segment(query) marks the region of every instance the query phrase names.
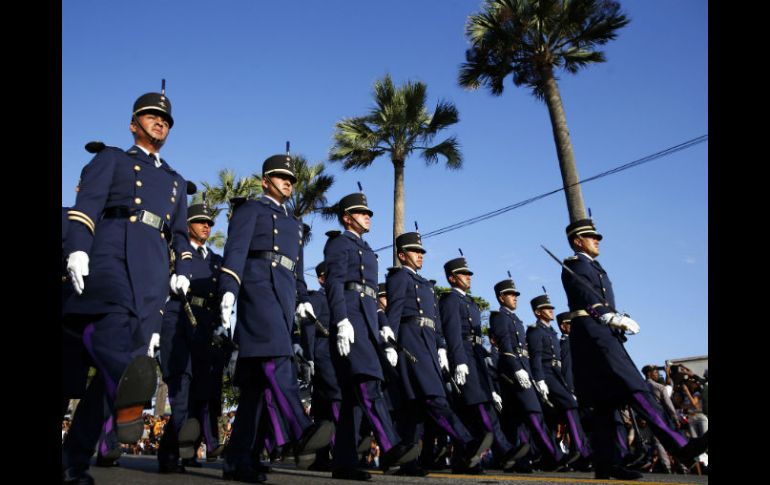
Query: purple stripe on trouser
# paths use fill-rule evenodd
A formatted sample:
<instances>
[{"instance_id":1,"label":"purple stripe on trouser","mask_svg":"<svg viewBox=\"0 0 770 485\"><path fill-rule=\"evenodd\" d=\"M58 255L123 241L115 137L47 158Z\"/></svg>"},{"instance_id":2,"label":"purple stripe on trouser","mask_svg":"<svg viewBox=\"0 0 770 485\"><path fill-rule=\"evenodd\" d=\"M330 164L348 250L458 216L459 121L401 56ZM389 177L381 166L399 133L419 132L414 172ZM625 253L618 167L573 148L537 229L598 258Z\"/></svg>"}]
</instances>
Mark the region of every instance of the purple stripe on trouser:
<instances>
[{"instance_id":1,"label":"purple stripe on trouser","mask_svg":"<svg viewBox=\"0 0 770 485\"><path fill-rule=\"evenodd\" d=\"M484 406L484 403L480 403L478 406L484 426L488 432L493 432L493 428L491 420Z\"/></svg>"},{"instance_id":2,"label":"purple stripe on trouser","mask_svg":"<svg viewBox=\"0 0 770 485\"><path fill-rule=\"evenodd\" d=\"M532 423L533 427L541 438L541 440L548 449L552 457L556 457L556 453L548 435L544 431L540 425L539 421L537 418L537 413L530 413L529 418Z\"/></svg>"},{"instance_id":3,"label":"purple stripe on trouser","mask_svg":"<svg viewBox=\"0 0 770 485\"><path fill-rule=\"evenodd\" d=\"M455 440L461 442L463 441L445 417L438 413L438 411L434 405L432 399L425 399L428 406L428 410L431 416L438 425L442 428Z\"/></svg>"},{"instance_id":4,"label":"purple stripe on trouser","mask_svg":"<svg viewBox=\"0 0 770 485\"><path fill-rule=\"evenodd\" d=\"M264 442L265 447L268 452L268 453L272 453L272 452L274 448L273 442L271 441L269 437L265 437Z\"/></svg>"},{"instance_id":5,"label":"purple stripe on trouser","mask_svg":"<svg viewBox=\"0 0 770 485\"><path fill-rule=\"evenodd\" d=\"M392 445L385 432L381 422L369 398L365 382L359 384L362 400L365 409L371 420L377 434L378 434L377 441L382 447L383 451L387 451L391 449Z\"/></svg>"},{"instance_id":6,"label":"purple stripe on trouser","mask_svg":"<svg viewBox=\"0 0 770 485\"><path fill-rule=\"evenodd\" d=\"M527 434L523 429L519 429L519 440L523 443L529 443L529 440Z\"/></svg>"},{"instance_id":7,"label":"purple stripe on trouser","mask_svg":"<svg viewBox=\"0 0 770 485\"><path fill-rule=\"evenodd\" d=\"M217 443L213 442L211 430L211 426L209 413L207 405L203 407L202 414L202 420L201 425L203 429L204 438L206 442L207 449L207 453L213 450Z\"/></svg>"},{"instance_id":8,"label":"purple stripe on trouser","mask_svg":"<svg viewBox=\"0 0 770 485\"><path fill-rule=\"evenodd\" d=\"M332 449L334 448L336 435L336 429L339 425L339 418L340 412L339 401L333 401L330 403L332 414L334 419L335 425L335 432L333 432L330 441Z\"/></svg>"},{"instance_id":9,"label":"purple stripe on trouser","mask_svg":"<svg viewBox=\"0 0 770 485\"><path fill-rule=\"evenodd\" d=\"M113 417L114 416L110 415L105 422L103 426L103 431L104 437L100 440L99 445L100 453L105 456L109 451L109 449L106 441L109 434L113 427Z\"/></svg>"},{"instance_id":10,"label":"purple stripe on trouser","mask_svg":"<svg viewBox=\"0 0 770 485\"><path fill-rule=\"evenodd\" d=\"M622 431L619 429L617 429L617 436L619 445L623 452L627 453L628 449L625 437L623 435Z\"/></svg>"},{"instance_id":11,"label":"purple stripe on trouser","mask_svg":"<svg viewBox=\"0 0 770 485\"><path fill-rule=\"evenodd\" d=\"M287 441L283 434L281 426L273 404L273 397L271 389L266 389L264 395L266 406L265 404L272 426L273 426L276 443L280 446L284 445Z\"/></svg>"},{"instance_id":12,"label":"purple stripe on trouser","mask_svg":"<svg viewBox=\"0 0 770 485\"><path fill-rule=\"evenodd\" d=\"M582 457L587 457L589 453L588 452L583 443L576 421L575 417L576 411L575 409L567 409L566 413L572 437Z\"/></svg>"},{"instance_id":13,"label":"purple stripe on trouser","mask_svg":"<svg viewBox=\"0 0 770 485\"><path fill-rule=\"evenodd\" d=\"M661 416L645 398L644 392L634 392L633 397L642 408L649 416L649 420L667 434L681 447L685 446L688 440L669 427Z\"/></svg>"},{"instance_id":14,"label":"purple stripe on trouser","mask_svg":"<svg viewBox=\"0 0 770 485\"><path fill-rule=\"evenodd\" d=\"M92 336L96 326L92 323L85 328L83 334L83 343L91 356L100 372L105 383L105 389L111 401L115 399L117 385L111 378L111 377L107 371L107 369L96 355L93 348Z\"/></svg>"},{"instance_id":15,"label":"purple stripe on trouser","mask_svg":"<svg viewBox=\"0 0 770 485\"><path fill-rule=\"evenodd\" d=\"M264 371L267 378L274 393L282 413L289 423L291 427L296 439L298 439L302 436L303 430L302 426L300 425L280 387L279 387L275 377L275 362L271 360L265 363Z\"/></svg>"}]
</instances>

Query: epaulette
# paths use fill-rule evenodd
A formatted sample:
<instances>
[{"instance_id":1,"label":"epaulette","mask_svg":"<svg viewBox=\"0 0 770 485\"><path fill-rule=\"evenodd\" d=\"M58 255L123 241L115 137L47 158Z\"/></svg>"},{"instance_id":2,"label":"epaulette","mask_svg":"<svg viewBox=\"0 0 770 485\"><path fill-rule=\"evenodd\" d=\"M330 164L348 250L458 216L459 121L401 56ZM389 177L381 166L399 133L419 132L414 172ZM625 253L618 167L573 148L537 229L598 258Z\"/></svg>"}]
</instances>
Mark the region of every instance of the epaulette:
<instances>
[{"instance_id":1,"label":"epaulette","mask_svg":"<svg viewBox=\"0 0 770 485\"><path fill-rule=\"evenodd\" d=\"M329 230L331 231L327 231L325 234L329 239L333 239L337 237L342 234L342 231L336 230Z\"/></svg>"},{"instance_id":2,"label":"epaulette","mask_svg":"<svg viewBox=\"0 0 770 485\"><path fill-rule=\"evenodd\" d=\"M577 255L573 255L566 258L564 260L565 263L569 261L575 261L579 259Z\"/></svg>"},{"instance_id":3,"label":"epaulette","mask_svg":"<svg viewBox=\"0 0 770 485\"><path fill-rule=\"evenodd\" d=\"M197 188L196 184L190 181L187 181L187 187L186 189L187 195L192 195L196 193L197 192Z\"/></svg>"},{"instance_id":4,"label":"epaulette","mask_svg":"<svg viewBox=\"0 0 770 485\"><path fill-rule=\"evenodd\" d=\"M532 328L533 329L537 328L537 324L535 323L531 324L530 325L529 323L528 328Z\"/></svg>"},{"instance_id":5,"label":"epaulette","mask_svg":"<svg viewBox=\"0 0 770 485\"><path fill-rule=\"evenodd\" d=\"M388 267L386 270L388 275L392 274L401 269L401 267L395 266L391 267Z\"/></svg>"},{"instance_id":6,"label":"epaulette","mask_svg":"<svg viewBox=\"0 0 770 485\"><path fill-rule=\"evenodd\" d=\"M101 152L106 146L103 142L99 141L92 141L85 144L85 150L90 153L95 154Z\"/></svg>"},{"instance_id":7,"label":"epaulette","mask_svg":"<svg viewBox=\"0 0 770 485\"><path fill-rule=\"evenodd\" d=\"M232 207L232 209L234 209L238 207L247 201L247 197L235 197L230 199L230 203Z\"/></svg>"},{"instance_id":8,"label":"epaulette","mask_svg":"<svg viewBox=\"0 0 770 485\"><path fill-rule=\"evenodd\" d=\"M495 310L491 311L490 312L490 319L494 316L498 314L500 314L500 312L498 311L493 311Z\"/></svg>"}]
</instances>

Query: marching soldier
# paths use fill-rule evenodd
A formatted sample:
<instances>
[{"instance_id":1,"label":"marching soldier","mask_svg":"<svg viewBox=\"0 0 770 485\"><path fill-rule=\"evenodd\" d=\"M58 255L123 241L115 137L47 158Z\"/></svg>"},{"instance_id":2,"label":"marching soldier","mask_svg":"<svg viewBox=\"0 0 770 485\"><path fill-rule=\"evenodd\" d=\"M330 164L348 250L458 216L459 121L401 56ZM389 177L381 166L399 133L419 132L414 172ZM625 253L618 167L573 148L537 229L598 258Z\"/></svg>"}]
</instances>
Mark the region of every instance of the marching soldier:
<instances>
[{"instance_id":1,"label":"marching soldier","mask_svg":"<svg viewBox=\"0 0 770 485\"><path fill-rule=\"evenodd\" d=\"M219 301L216 296L217 282L221 271L222 257L205 246L214 222L205 203L189 205L187 215L188 229L192 253L189 296L173 295L166 304L161 331L161 369L164 381L167 385L172 411L171 419L165 427L158 451L159 473L180 473L185 471L184 466L201 466L195 459L196 443L200 434L207 445L207 457L217 456L225 449L218 436L217 419L221 412L221 398L223 363L212 343L213 333L219 326ZM184 308L186 300L195 319L195 326L190 320ZM177 463L181 455L182 464Z\"/></svg>"},{"instance_id":2,"label":"marching soldier","mask_svg":"<svg viewBox=\"0 0 770 485\"><path fill-rule=\"evenodd\" d=\"M384 469L410 461L416 457L418 449L404 445L393 427L382 393L383 370L379 355L382 341L379 331L376 299L378 266L375 254L362 237L370 229L372 212L367 206L364 193L355 193L344 197L338 203L338 219L345 229L342 234L327 241L324 252L327 269L326 288L332 323L332 338L336 343L332 356L342 391L342 405L340 415L340 425L335 437L333 478L356 480L367 480L371 478L369 473L357 469L357 443L360 430L360 418L363 413L368 419L382 452L381 465ZM389 364L395 366L397 362L396 350L388 347L385 351Z\"/></svg>"},{"instance_id":3,"label":"marching soldier","mask_svg":"<svg viewBox=\"0 0 770 485\"><path fill-rule=\"evenodd\" d=\"M617 312L612 285L607 273L596 259L599 255L599 242L602 238L591 219L582 219L569 224L566 229L567 239L575 254L564 261L561 277L572 315L570 341L576 390L582 404L594 407L592 444L596 478L636 479L642 477L640 473L622 467L619 444L616 438L618 408L628 404L649 423L650 428L667 449L684 461L689 461L704 451L708 444L707 436L688 440L675 431L650 392L638 369L624 348L625 332L638 333L639 325L628 316Z\"/></svg>"},{"instance_id":4,"label":"marching soldier","mask_svg":"<svg viewBox=\"0 0 770 485\"><path fill-rule=\"evenodd\" d=\"M386 339L396 336L399 344L414 355L416 363L401 355L398 363L401 391L404 395L405 402L397 421L399 432L403 439L415 444L419 442L418 430L427 417L452 437L455 448L455 463L458 468L466 469L474 467L480 461L480 455L489 448L492 442L492 434L487 432L482 439L475 440L448 405L440 369L449 370L446 345L441 335L440 319L433 286L429 281L416 272L422 268L425 250L421 243L420 233L408 232L396 237L397 256L403 266L388 272L386 281L389 304L386 311L388 325L380 331ZM425 476L427 472L415 465L405 471L404 475Z\"/></svg>"},{"instance_id":5,"label":"marching soldier","mask_svg":"<svg viewBox=\"0 0 770 485\"><path fill-rule=\"evenodd\" d=\"M571 438L571 446L574 451L564 463L569 464L581 457L585 459L590 453L578 412L578 406L576 398L572 393L562 372L561 352L558 338L554 329L550 326L554 313L554 308L549 299L548 295L544 294L531 299L531 307L538 320L527 329L526 337L529 346L532 377L543 398L552 401L555 406L554 410L565 416Z\"/></svg>"},{"instance_id":6,"label":"marching soldier","mask_svg":"<svg viewBox=\"0 0 770 485\"><path fill-rule=\"evenodd\" d=\"M449 360L452 365L456 382L462 391L463 412L466 424L472 424L477 436L487 433L493 433L493 451L503 469L512 467L517 460L526 454L528 447L523 446L515 447L508 441L501 429L492 403L502 406L502 398L494 391L490 376L487 371L485 359L487 352L482 346L481 317L479 307L466 292L470 290L472 274L464 257L449 260L444 266L445 274L452 290L440 296L439 306L444 337L446 340ZM455 467L452 472L467 474L468 470ZM480 471L476 468L472 471Z\"/></svg>"},{"instance_id":7,"label":"marching soldier","mask_svg":"<svg viewBox=\"0 0 770 485\"><path fill-rule=\"evenodd\" d=\"M225 452L224 478L252 483L266 481L266 476L256 468L259 464L254 462L252 451L259 423L263 416L265 394L279 404L282 416L288 426L290 435L285 437L279 425L273 428L275 441L278 446L293 442L296 463L300 467L308 467L315 458L315 451L328 444L334 425L329 421L313 424L305 414L299 395L295 369L291 358L293 354L291 332L294 323L295 303L299 299L298 315L303 318L312 313L303 276L302 224L286 209L285 203L291 195L296 178L290 155L275 155L266 159L262 166L263 196L256 200L247 200L234 207L229 225L219 288L221 296L221 317L224 325L228 323L237 297L237 323L234 338L239 350L234 382L240 389L239 405L228 446Z\"/></svg>"},{"instance_id":8,"label":"marching soldier","mask_svg":"<svg viewBox=\"0 0 770 485\"><path fill-rule=\"evenodd\" d=\"M83 341L98 370L81 403L62 450L62 464L65 483L90 484L94 480L87 472L89 461L105 422L116 430L118 439L124 443L136 442L143 430L142 409L154 393L156 382L155 360L151 359L159 340L161 313L168 292L169 242L173 238L174 249L182 256L172 282L173 292L184 293L189 286L189 263L192 257L185 223L187 208L185 180L157 155L174 123L169 99L161 92L142 95L135 101L129 128L136 144L126 151L113 147L104 147L83 169L75 206L68 211L70 225L66 238L67 269L75 294L65 302L64 313L84 324Z\"/></svg>"},{"instance_id":9,"label":"marching soldier","mask_svg":"<svg viewBox=\"0 0 770 485\"><path fill-rule=\"evenodd\" d=\"M541 404L533 387L530 352L523 323L514 311L517 307L519 293L512 279L506 279L495 284L494 291L501 306L499 311L492 311L490 317L490 333L496 342L499 353L498 371L507 378L500 378L503 394L503 400L509 408L503 415L502 423L509 436L514 435L523 424L529 433L523 433L525 437L533 440L542 454L541 465L545 468L554 468L562 459L562 454L544 420ZM529 464L516 464L520 471L527 471Z\"/></svg>"}]
</instances>

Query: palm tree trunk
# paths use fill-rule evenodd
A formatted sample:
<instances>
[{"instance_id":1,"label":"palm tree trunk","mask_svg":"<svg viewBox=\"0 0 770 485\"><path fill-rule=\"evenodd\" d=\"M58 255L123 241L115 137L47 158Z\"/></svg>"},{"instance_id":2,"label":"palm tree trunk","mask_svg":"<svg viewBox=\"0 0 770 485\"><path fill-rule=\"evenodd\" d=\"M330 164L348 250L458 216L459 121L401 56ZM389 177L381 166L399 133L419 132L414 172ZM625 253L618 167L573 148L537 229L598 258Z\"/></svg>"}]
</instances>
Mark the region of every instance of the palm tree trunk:
<instances>
[{"instance_id":1,"label":"palm tree trunk","mask_svg":"<svg viewBox=\"0 0 770 485\"><path fill-rule=\"evenodd\" d=\"M396 237L404 232L404 167L405 165L404 160L393 159L394 171L394 206L393 229L392 242L393 240L393 266L401 266L397 256L397 250L395 244Z\"/></svg>"},{"instance_id":2,"label":"palm tree trunk","mask_svg":"<svg viewBox=\"0 0 770 485\"><path fill-rule=\"evenodd\" d=\"M583 200L581 187L578 183L579 179L562 101L557 83L554 77L552 69L548 68L542 73L543 81L543 89L545 96L545 101L549 111L554 137L569 214L570 223L587 217Z\"/></svg>"}]
</instances>

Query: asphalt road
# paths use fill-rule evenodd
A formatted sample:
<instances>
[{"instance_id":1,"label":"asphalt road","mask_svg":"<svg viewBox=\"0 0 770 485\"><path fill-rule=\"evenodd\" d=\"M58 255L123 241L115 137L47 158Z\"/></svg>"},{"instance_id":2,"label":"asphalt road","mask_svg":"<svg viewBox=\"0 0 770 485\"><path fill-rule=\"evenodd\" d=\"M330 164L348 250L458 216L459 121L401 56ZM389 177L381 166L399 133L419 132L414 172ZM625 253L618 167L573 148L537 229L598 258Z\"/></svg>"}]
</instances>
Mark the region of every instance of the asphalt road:
<instances>
[{"instance_id":1,"label":"asphalt road","mask_svg":"<svg viewBox=\"0 0 770 485\"><path fill-rule=\"evenodd\" d=\"M708 476L647 474L639 481L599 480L593 479L593 473L551 473L543 472L526 475L503 473L499 470L487 470L485 475L478 476L454 475L447 473L432 473L423 478L384 475L376 470L372 472L372 482L397 484L450 485L491 484L495 483L531 485L603 483L612 484L708 484ZM125 455L119 459L121 466L108 468L92 467L90 471L98 485L165 485L234 484L239 482L223 481L222 476L222 462L204 463L202 468L188 468L185 474L162 475L157 472L156 456L137 456ZM330 484L334 483L330 473L297 470L293 465L274 465L266 483L271 484L303 485L308 484Z\"/></svg>"}]
</instances>

